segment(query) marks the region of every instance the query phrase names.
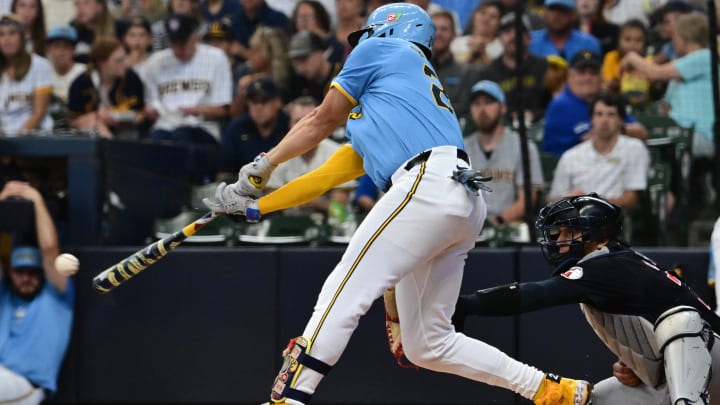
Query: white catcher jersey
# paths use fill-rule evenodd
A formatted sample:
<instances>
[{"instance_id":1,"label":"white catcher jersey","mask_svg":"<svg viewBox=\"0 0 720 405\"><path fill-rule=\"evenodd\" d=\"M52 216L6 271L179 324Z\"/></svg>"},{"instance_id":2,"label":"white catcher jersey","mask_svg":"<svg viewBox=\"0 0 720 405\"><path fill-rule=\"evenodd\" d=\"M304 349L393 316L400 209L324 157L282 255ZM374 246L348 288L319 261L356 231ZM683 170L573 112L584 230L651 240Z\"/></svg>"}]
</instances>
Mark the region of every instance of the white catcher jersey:
<instances>
[{"instance_id":1,"label":"white catcher jersey","mask_svg":"<svg viewBox=\"0 0 720 405\"><path fill-rule=\"evenodd\" d=\"M647 186L647 179L649 164L649 154L643 142L637 139L620 135L612 151L604 156L596 152L591 139L583 142L566 151L561 157L554 173L550 196L555 197L561 197L569 194L572 190L580 189L586 192L595 192L609 199L620 197L624 191L633 190L645 190Z\"/></svg>"},{"instance_id":2,"label":"white catcher jersey","mask_svg":"<svg viewBox=\"0 0 720 405\"><path fill-rule=\"evenodd\" d=\"M220 139L220 131L218 122L204 120L202 117L183 117L179 119L178 108L183 107L230 105L232 98L232 79L229 60L221 50L199 43L194 57L189 62L182 62L175 57L171 49L165 49L153 54L145 65L145 77L147 92L147 102L158 110L160 116L155 124L156 128L171 130L181 126L201 126L218 140Z\"/></svg>"},{"instance_id":3,"label":"white catcher jersey","mask_svg":"<svg viewBox=\"0 0 720 405\"><path fill-rule=\"evenodd\" d=\"M32 113L34 93L43 92L52 93L52 68L46 59L32 53L31 67L25 77L18 81L11 79L7 74L3 73L0 82L0 119L0 126L5 137L15 137L22 126ZM52 119L46 114L40 125L40 129L47 130L52 129Z\"/></svg>"}]
</instances>

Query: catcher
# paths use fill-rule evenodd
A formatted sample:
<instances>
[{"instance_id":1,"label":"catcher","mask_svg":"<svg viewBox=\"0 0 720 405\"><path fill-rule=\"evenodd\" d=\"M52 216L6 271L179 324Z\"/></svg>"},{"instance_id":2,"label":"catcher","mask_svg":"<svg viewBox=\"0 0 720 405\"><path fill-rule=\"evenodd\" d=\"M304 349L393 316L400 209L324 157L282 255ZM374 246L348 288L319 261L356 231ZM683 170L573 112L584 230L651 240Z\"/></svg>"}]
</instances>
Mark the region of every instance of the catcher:
<instances>
[{"instance_id":1,"label":"catcher","mask_svg":"<svg viewBox=\"0 0 720 405\"><path fill-rule=\"evenodd\" d=\"M720 350L713 342L720 329L720 319L702 299L675 273L661 268L657 263L632 249L620 239L623 219L622 208L594 194L589 194L560 200L542 208L535 226L542 232L541 247L546 258L555 270L551 278L536 282L514 283L460 296L453 321L458 329L462 329L465 317L470 314L495 316L516 314L566 304L579 303L588 322L603 342L620 360L613 365L614 378L605 379L595 386L591 399L594 405L616 404L663 405L710 404L710 397L715 398L715 404L720 404L720 382L711 383L712 368L720 365Z\"/></svg>"}]
</instances>

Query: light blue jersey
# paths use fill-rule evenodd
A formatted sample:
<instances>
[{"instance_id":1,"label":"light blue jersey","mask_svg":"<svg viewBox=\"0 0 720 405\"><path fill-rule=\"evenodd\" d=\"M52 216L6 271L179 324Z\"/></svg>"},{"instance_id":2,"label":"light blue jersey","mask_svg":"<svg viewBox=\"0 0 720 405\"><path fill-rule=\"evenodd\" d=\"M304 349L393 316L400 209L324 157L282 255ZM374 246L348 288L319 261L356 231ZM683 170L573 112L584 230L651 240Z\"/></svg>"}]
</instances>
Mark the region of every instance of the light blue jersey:
<instances>
[{"instance_id":1,"label":"light blue jersey","mask_svg":"<svg viewBox=\"0 0 720 405\"><path fill-rule=\"evenodd\" d=\"M453 146L464 150L460 127L453 109L431 64L418 47L407 40L390 38L370 38L361 42L350 54L343 68L331 85L340 91L355 105L347 122L346 134L356 152L362 156L366 172L378 187L385 188L391 176L403 162L424 151L439 146Z\"/></svg>"},{"instance_id":2,"label":"light blue jersey","mask_svg":"<svg viewBox=\"0 0 720 405\"><path fill-rule=\"evenodd\" d=\"M0 364L24 377L34 384L50 391L55 391L57 378L70 338L73 314L74 284L68 280L67 291L63 294L56 290L50 283L46 282L40 293L31 301L25 300L10 292L7 283L3 281L0 285Z\"/></svg>"}]
</instances>

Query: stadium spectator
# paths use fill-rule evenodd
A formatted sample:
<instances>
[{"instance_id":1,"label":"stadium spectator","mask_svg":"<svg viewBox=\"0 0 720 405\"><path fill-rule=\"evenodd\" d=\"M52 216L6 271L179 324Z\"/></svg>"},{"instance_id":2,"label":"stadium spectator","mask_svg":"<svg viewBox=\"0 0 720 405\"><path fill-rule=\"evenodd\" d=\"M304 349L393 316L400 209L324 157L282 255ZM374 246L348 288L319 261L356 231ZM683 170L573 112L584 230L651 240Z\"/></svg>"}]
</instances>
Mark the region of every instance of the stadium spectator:
<instances>
[{"instance_id":1,"label":"stadium spectator","mask_svg":"<svg viewBox=\"0 0 720 405\"><path fill-rule=\"evenodd\" d=\"M265 76L271 77L280 88L281 92L284 96L288 94L292 85L292 67L287 50L288 44L284 31L274 28L260 26L250 39L250 46L247 53L247 59L244 64L240 65L235 73L239 78L236 82L235 94L230 111L231 117L235 117L246 111L245 95L248 84L255 79Z\"/></svg>"},{"instance_id":2,"label":"stadium spectator","mask_svg":"<svg viewBox=\"0 0 720 405\"><path fill-rule=\"evenodd\" d=\"M714 156L713 135L714 114L712 104L702 97L712 95L711 68L711 59L708 44L709 33L707 21L707 17L698 13L682 15L678 18L673 36L673 46L679 57L671 62L663 64L655 64L635 52L628 53L621 62L624 69L633 68L651 80L658 81L670 81L664 100L670 105L670 116L684 127L694 126L695 130L692 149L695 156Z\"/></svg>"},{"instance_id":3,"label":"stadium spectator","mask_svg":"<svg viewBox=\"0 0 720 405\"><path fill-rule=\"evenodd\" d=\"M694 127L692 154L694 158L690 174L690 207L689 212L692 219L705 214L705 210L713 205L716 195L711 177L715 170L715 151L713 127L716 119L712 104L705 98L712 94L711 57L708 46L709 30L706 16L699 13L680 15L675 24L675 31L672 38L673 47L678 56L675 60L662 64L656 64L648 61L637 53L630 53L621 61L624 67L633 68L651 80L660 81L669 81L664 100L670 107L669 115L682 127Z\"/></svg>"},{"instance_id":4,"label":"stadium spectator","mask_svg":"<svg viewBox=\"0 0 720 405\"><path fill-rule=\"evenodd\" d=\"M67 103L70 86L75 79L85 71L86 66L73 60L74 53L77 36L75 29L69 25L61 25L50 29L48 33L47 44L48 57L53 69L52 75L53 81L53 94L61 103Z\"/></svg>"},{"instance_id":5,"label":"stadium spectator","mask_svg":"<svg viewBox=\"0 0 720 405\"><path fill-rule=\"evenodd\" d=\"M545 111L551 99L551 93L545 86L545 79L548 69L548 63L546 59L529 54L527 47L530 41L530 26L529 19L524 15L522 19L524 51L522 58L523 62L521 66L516 66L516 51L515 13L508 13L502 17L500 25L500 39L504 49L503 54L481 70L477 76L479 80L489 80L499 84L502 89L507 100L505 104L507 122L513 122L519 119L518 115L522 101L525 114L522 118L529 122L535 122L542 119ZM522 89L521 91L516 80L518 72L522 72Z\"/></svg>"},{"instance_id":6,"label":"stadium spectator","mask_svg":"<svg viewBox=\"0 0 720 405\"><path fill-rule=\"evenodd\" d=\"M579 50L591 50L597 53L601 51L599 43L593 36L580 31L574 28L577 16L575 0L546 0L544 4L544 18L547 28L533 32L529 49L530 53L540 56L557 55L570 61Z\"/></svg>"},{"instance_id":7,"label":"stadium spectator","mask_svg":"<svg viewBox=\"0 0 720 405\"><path fill-rule=\"evenodd\" d=\"M503 125L503 116L506 110L505 95L499 85L489 80L482 80L473 85L471 92L471 116L477 129L474 133L464 138L465 149L470 159L471 166L485 176L492 176L491 193L483 191L487 207L487 220L496 226L522 220L525 210L524 174L521 152L521 140L518 134ZM534 203L537 197L537 189L543 186L543 176L537 149L534 143L528 142L530 173L533 191L531 197Z\"/></svg>"},{"instance_id":8,"label":"stadium spectator","mask_svg":"<svg viewBox=\"0 0 720 405\"><path fill-rule=\"evenodd\" d=\"M250 38L260 26L276 28L285 31L289 28L289 19L285 14L268 6L265 0L240 0L241 10L233 16L231 23L234 31L234 35L233 54L244 60L248 58L247 52L250 45Z\"/></svg>"},{"instance_id":9,"label":"stadium spectator","mask_svg":"<svg viewBox=\"0 0 720 405\"><path fill-rule=\"evenodd\" d=\"M198 27L202 25L202 15L200 9L200 5L198 0L169 0L167 3L167 12L168 16L174 14L184 14L193 16L196 19ZM166 24L167 18L152 23L151 28L153 43L153 50L156 51L168 48L170 44Z\"/></svg>"},{"instance_id":10,"label":"stadium spectator","mask_svg":"<svg viewBox=\"0 0 720 405\"><path fill-rule=\"evenodd\" d=\"M559 56L555 55L549 55L545 58L548 63L548 68L544 79L545 87L552 94L551 99L555 99L559 95L560 95L565 88L568 76L569 66L566 60Z\"/></svg>"},{"instance_id":11,"label":"stadium spectator","mask_svg":"<svg viewBox=\"0 0 720 405\"><path fill-rule=\"evenodd\" d=\"M139 139L143 128L145 100L143 84L139 76L127 66L125 49L119 41L114 38L101 37L97 39L91 48L89 69L78 77L71 85L69 93L68 108L71 128L96 131L102 136L110 138L129 139Z\"/></svg>"},{"instance_id":12,"label":"stadium spectator","mask_svg":"<svg viewBox=\"0 0 720 405\"><path fill-rule=\"evenodd\" d=\"M639 20L629 20L620 27L619 38L616 50L611 51L605 55L602 68L603 85L604 89L609 91L618 92L631 104L635 106L641 105L647 103L650 99L650 82L644 75L640 74L632 69L622 69L620 62L624 56L632 52L643 54L646 42L646 31L643 23Z\"/></svg>"},{"instance_id":13,"label":"stadium spectator","mask_svg":"<svg viewBox=\"0 0 720 405\"><path fill-rule=\"evenodd\" d=\"M451 13L443 10L433 13L431 17L436 29L435 39L433 44L431 61L445 93L452 103L458 117L462 117L467 110L467 96L463 97L463 92L467 92L467 88L472 85L470 72L466 64L458 61L455 57L450 48L454 38L456 38L454 20Z\"/></svg>"},{"instance_id":14,"label":"stadium spectator","mask_svg":"<svg viewBox=\"0 0 720 405\"><path fill-rule=\"evenodd\" d=\"M570 62L569 67L567 84L562 93L552 100L546 112L545 119L544 134L541 145L541 150L558 157L567 150L590 137L591 122L589 110L590 103L601 91L602 79L600 74L601 60L597 53L588 50L578 52ZM647 130L631 116L623 116L626 122L625 129L626 134L643 140L647 138Z\"/></svg>"},{"instance_id":15,"label":"stadium spectator","mask_svg":"<svg viewBox=\"0 0 720 405\"><path fill-rule=\"evenodd\" d=\"M336 40L343 46L342 58L343 62L347 57L352 49L348 42L347 38L349 34L358 30L364 26L364 4L363 0L335 0L337 22L333 34Z\"/></svg>"},{"instance_id":16,"label":"stadium spectator","mask_svg":"<svg viewBox=\"0 0 720 405\"><path fill-rule=\"evenodd\" d=\"M167 140L185 144L205 144L218 145L220 138L220 122L226 118L232 98L231 94L232 82L229 60L221 50L199 43L198 21L194 16L186 14L173 14L166 21L166 28L171 48L153 53L147 63L145 71L146 97L146 113L148 118L155 121L150 137L155 141Z\"/></svg>"},{"instance_id":17,"label":"stadium spectator","mask_svg":"<svg viewBox=\"0 0 720 405\"><path fill-rule=\"evenodd\" d=\"M240 78L246 72L246 67L238 62L238 61L232 53L232 47L233 37L230 19L226 18L209 22L207 29L203 37L203 42L208 45L215 47L223 51L229 60L231 68L233 84L233 94L235 94L237 83Z\"/></svg>"},{"instance_id":18,"label":"stadium spectator","mask_svg":"<svg viewBox=\"0 0 720 405\"><path fill-rule=\"evenodd\" d=\"M15 15L7 15L0 18L0 79L0 102L4 106L0 112L0 131L7 137L13 137L23 135L34 130L48 130L52 128L52 121L48 113L48 106L52 92L52 69L47 60L40 56L28 52L25 47L25 27Z\"/></svg>"},{"instance_id":19,"label":"stadium spectator","mask_svg":"<svg viewBox=\"0 0 720 405\"><path fill-rule=\"evenodd\" d=\"M337 143L328 139L324 139L315 147L301 155L280 164L274 172L266 187L271 190L276 189L294 179L319 167L341 146ZM324 195L300 206L283 211L287 215L308 214L314 212L321 212L327 216L329 207L334 204L341 204L345 206L349 203L351 191L356 187L356 181L350 181L342 184L334 188ZM289 117L289 127L293 126L301 119L312 111L319 103L310 96L303 96L290 102L286 107Z\"/></svg>"},{"instance_id":20,"label":"stadium spectator","mask_svg":"<svg viewBox=\"0 0 720 405\"><path fill-rule=\"evenodd\" d=\"M68 112L67 105L70 86L75 79L80 75L85 72L86 66L73 60L77 35L75 29L71 26L67 24L51 28L48 33L47 46L48 58L52 65L52 77L53 91L48 108L49 113L53 121L53 125L54 129L66 129L70 128L68 117Z\"/></svg>"},{"instance_id":21,"label":"stadium spectator","mask_svg":"<svg viewBox=\"0 0 720 405\"><path fill-rule=\"evenodd\" d=\"M288 56L290 57L295 74L290 87L290 98L294 99L301 96L310 96L317 100L321 100L329 89L330 83L342 67L341 63L331 63L325 58L326 44L320 37L309 31L304 31L296 34L291 38L288 50Z\"/></svg>"},{"instance_id":22,"label":"stadium spectator","mask_svg":"<svg viewBox=\"0 0 720 405\"><path fill-rule=\"evenodd\" d=\"M326 41L327 49L327 53L326 58L332 63L343 61L344 46L331 33L331 19L323 4L316 0L301 0L297 4L293 11L291 18L290 34L294 34L301 31L311 31Z\"/></svg>"},{"instance_id":23,"label":"stadium spectator","mask_svg":"<svg viewBox=\"0 0 720 405\"><path fill-rule=\"evenodd\" d=\"M234 15L241 11L241 7L238 0L206 0L201 3L200 8L205 22L210 23L221 21L228 21L228 25L231 25L231 21Z\"/></svg>"},{"instance_id":24,"label":"stadium spectator","mask_svg":"<svg viewBox=\"0 0 720 405\"><path fill-rule=\"evenodd\" d=\"M26 46L28 51L41 56L46 56L46 29L44 16L43 3L39 0L13 0L11 8L11 12L17 16L25 27L26 41Z\"/></svg>"},{"instance_id":25,"label":"stadium spectator","mask_svg":"<svg viewBox=\"0 0 720 405\"><path fill-rule=\"evenodd\" d=\"M0 192L0 199L21 198L31 200L34 206L36 235L16 235L16 243L12 250L9 269L0 269L0 402L7 404L20 404L35 405L41 403L47 394L51 395L57 390L57 377L70 340L74 300L74 287L72 282L55 269L54 262L59 250L57 233L52 219L39 192L27 183L18 181L8 181Z\"/></svg>"},{"instance_id":26,"label":"stadium spectator","mask_svg":"<svg viewBox=\"0 0 720 405\"><path fill-rule=\"evenodd\" d=\"M141 16L137 16L129 20L126 28L122 37L122 41L127 51L127 65L133 69L141 78L144 76L144 71L146 63L152 51L152 32L150 22L145 18Z\"/></svg>"},{"instance_id":27,"label":"stadium spectator","mask_svg":"<svg viewBox=\"0 0 720 405\"><path fill-rule=\"evenodd\" d=\"M118 31L117 23L108 9L108 5L106 0L75 0L75 4L76 14L71 24L76 30L78 37L75 50L75 61L82 63L88 63L88 55L91 47L96 37L115 37Z\"/></svg>"},{"instance_id":28,"label":"stadium spectator","mask_svg":"<svg viewBox=\"0 0 720 405\"><path fill-rule=\"evenodd\" d=\"M224 167L222 171L235 175L243 165L250 162L261 152L269 150L283 138L289 129L289 116L282 110L283 106L280 89L270 77L261 77L252 81L247 87L245 96L247 101L248 111L231 121L225 130L222 137L222 151L224 159Z\"/></svg>"},{"instance_id":29,"label":"stadium spectator","mask_svg":"<svg viewBox=\"0 0 720 405\"><path fill-rule=\"evenodd\" d=\"M675 24L678 18L693 11L692 5L683 0L671 0L660 8L659 7L653 15L653 18L657 23L655 28L658 35L664 42L661 46L660 50L654 56L655 63L664 63L674 59L678 56L676 51L673 46L672 38L675 31Z\"/></svg>"},{"instance_id":30,"label":"stadium spectator","mask_svg":"<svg viewBox=\"0 0 720 405\"><path fill-rule=\"evenodd\" d=\"M566 151L561 157L554 173L548 200L553 201L563 198L581 195L593 192L603 196L613 203L627 209L633 207L638 203L641 191L646 190L649 161L649 154L643 142L622 134L623 123L626 116L625 104L621 96L613 93L605 93L596 97L590 105L590 113L592 121L592 137Z\"/></svg>"},{"instance_id":31,"label":"stadium spectator","mask_svg":"<svg viewBox=\"0 0 720 405\"><path fill-rule=\"evenodd\" d=\"M456 38L453 42L451 46L452 51L458 61L479 66L483 66L499 56L503 50L502 43L498 37L499 21L504 9L498 0L485 0L479 4L472 14L469 34Z\"/></svg>"},{"instance_id":32,"label":"stadium spectator","mask_svg":"<svg viewBox=\"0 0 720 405\"><path fill-rule=\"evenodd\" d=\"M591 35L597 39L601 48L602 56L613 50L616 49L618 36L618 26L607 21L603 14L603 6L604 0L576 0L579 20L579 30L583 32Z\"/></svg>"}]
</instances>

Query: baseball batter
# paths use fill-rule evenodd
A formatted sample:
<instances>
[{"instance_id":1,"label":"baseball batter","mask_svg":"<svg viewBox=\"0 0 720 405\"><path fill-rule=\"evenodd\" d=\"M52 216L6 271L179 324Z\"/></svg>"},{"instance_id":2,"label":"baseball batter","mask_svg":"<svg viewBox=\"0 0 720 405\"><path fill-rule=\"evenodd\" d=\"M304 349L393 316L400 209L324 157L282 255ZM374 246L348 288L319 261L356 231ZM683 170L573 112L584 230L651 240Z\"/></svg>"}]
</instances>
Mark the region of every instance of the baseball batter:
<instances>
[{"instance_id":1,"label":"baseball batter","mask_svg":"<svg viewBox=\"0 0 720 405\"><path fill-rule=\"evenodd\" d=\"M542 209L535 225L543 232L542 248L547 259L556 268L553 277L539 282L514 283L461 296L453 320L460 328L467 314L508 315L572 303L579 303L588 321L601 339L620 360L613 366L615 377L599 382L592 393L593 405L628 404L647 405L710 404L711 396L716 404L720 404L720 382L717 378L710 386L710 376L720 371L720 348L712 343L720 329L720 319L696 293L674 273L663 269L652 260L630 248L620 240L622 225L622 208L594 194L558 200Z\"/></svg>"},{"instance_id":2,"label":"baseball batter","mask_svg":"<svg viewBox=\"0 0 720 405\"><path fill-rule=\"evenodd\" d=\"M428 59L436 30L429 16L418 6L398 2L377 8L368 18L367 27L348 36L355 47L320 106L293 127L277 146L240 170L238 182L217 187L214 201L204 200L212 211L246 215L249 220L259 219L259 215L300 204L341 183L367 173L378 187L387 190L354 234L342 258L324 284L303 335L292 340L283 354L285 360L272 388L270 403L308 404L322 378L339 359L361 317L387 288L395 287L405 357L420 367L454 374L511 390L540 404L587 404L591 387L589 383L546 374L513 359L492 346L456 332L450 320L460 287L465 259L481 229L487 211L479 191L481 177L470 168L456 116ZM275 166L314 147L346 120L348 143L339 149L322 167L303 176L257 201L247 197L263 188Z\"/></svg>"}]
</instances>

